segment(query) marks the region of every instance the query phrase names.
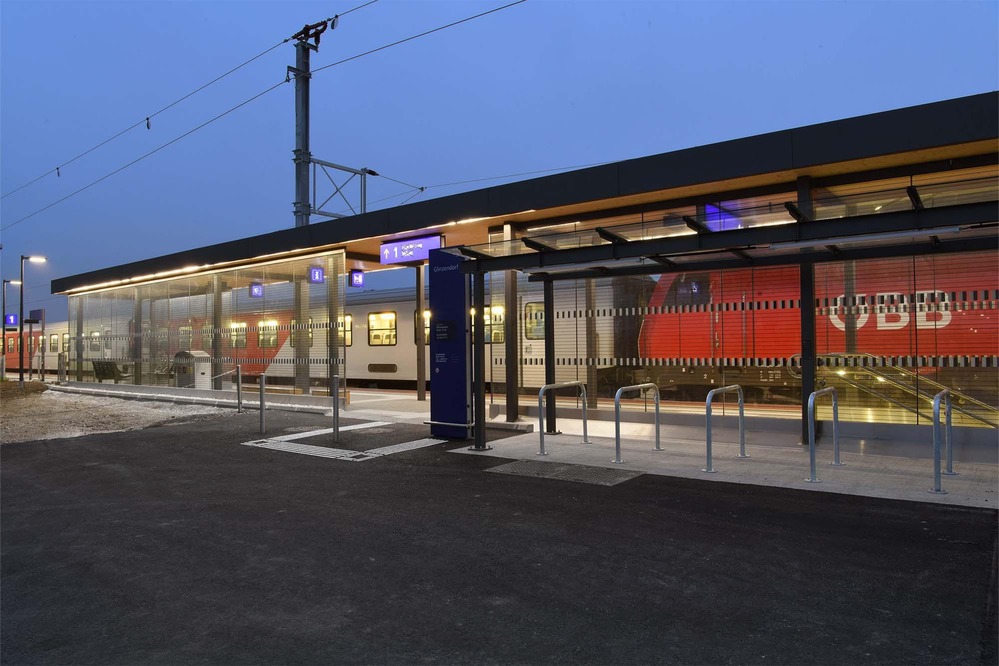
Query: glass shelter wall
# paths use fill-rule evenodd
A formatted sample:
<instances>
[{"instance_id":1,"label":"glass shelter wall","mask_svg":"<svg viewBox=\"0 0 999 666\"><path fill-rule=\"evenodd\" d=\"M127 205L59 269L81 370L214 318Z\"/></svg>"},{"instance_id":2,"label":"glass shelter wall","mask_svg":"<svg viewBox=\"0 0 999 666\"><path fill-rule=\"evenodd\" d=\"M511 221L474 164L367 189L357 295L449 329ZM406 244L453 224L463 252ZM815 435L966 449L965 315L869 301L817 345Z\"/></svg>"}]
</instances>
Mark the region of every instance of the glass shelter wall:
<instances>
[{"instance_id":1,"label":"glass shelter wall","mask_svg":"<svg viewBox=\"0 0 999 666\"><path fill-rule=\"evenodd\" d=\"M841 418L877 422L901 422L932 423L932 396L945 388L952 390L956 424L971 426L995 426L999 393L996 370L999 347L999 266L995 252L971 253L823 264L816 267L817 381L823 386L835 386L840 394Z\"/></svg>"},{"instance_id":2,"label":"glass shelter wall","mask_svg":"<svg viewBox=\"0 0 999 666\"><path fill-rule=\"evenodd\" d=\"M218 389L232 385L232 373L238 363L244 376L257 377L265 373L270 384L292 386L297 392L310 393L317 387L327 387L329 375L338 373L343 366L344 296L344 253L338 252L95 292L69 298L69 375L79 381L95 378L94 361L111 361L120 365L135 384L191 387L191 377L203 378L193 387ZM192 375L182 352L205 352L197 355L207 367Z\"/></svg>"},{"instance_id":3,"label":"glass shelter wall","mask_svg":"<svg viewBox=\"0 0 999 666\"><path fill-rule=\"evenodd\" d=\"M555 345L555 381L585 381L590 395L611 398L619 387L655 381L666 400L702 403L709 390L735 382L743 386L749 403L785 405L799 404L801 391L800 374L794 366L800 353L800 308L797 267L773 268L618 277L554 282ZM519 386L525 394L536 394L545 377L543 285L521 278L518 284ZM506 361L504 346L493 344L489 350L493 381L504 382ZM492 275L491 304L494 310L504 303L501 278Z\"/></svg>"},{"instance_id":4,"label":"glass shelter wall","mask_svg":"<svg viewBox=\"0 0 999 666\"><path fill-rule=\"evenodd\" d=\"M506 345L496 339L498 317L517 317L518 390L533 400L545 380L545 364L554 363L555 382L583 381L590 396L608 400L622 386L655 381L665 401L703 405L708 390L731 384L742 385L748 405L764 406L771 414L797 418L806 395L802 395L800 271L796 265L719 271L699 271L554 282L555 355L546 359L544 345L545 313L542 283L517 278L516 313L508 312L502 274L490 275L489 304L494 332L487 341L488 379L495 395L506 390ZM815 264L816 388L837 387L841 420L874 423L931 424L933 396L947 387L953 395L956 424L975 427L999 427L999 374L999 257L994 251ZM829 404L819 403L820 418L831 418Z\"/></svg>"}]
</instances>

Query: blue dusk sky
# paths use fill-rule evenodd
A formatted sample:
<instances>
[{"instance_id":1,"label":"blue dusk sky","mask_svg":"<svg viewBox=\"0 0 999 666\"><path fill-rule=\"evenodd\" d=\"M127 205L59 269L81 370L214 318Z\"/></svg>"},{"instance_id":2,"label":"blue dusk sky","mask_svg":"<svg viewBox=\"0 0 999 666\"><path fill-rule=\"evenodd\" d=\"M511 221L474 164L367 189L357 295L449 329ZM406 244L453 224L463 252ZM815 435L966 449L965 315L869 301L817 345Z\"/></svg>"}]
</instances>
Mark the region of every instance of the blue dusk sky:
<instances>
[{"instance_id":1,"label":"blue dusk sky","mask_svg":"<svg viewBox=\"0 0 999 666\"><path fill-rule=\"evenodd\" d=\"M387 178L370 178L368 200L372 209L451 194L573 167L627 159L783 129L994 90L999 86L999 2L633 2L529 0L483 17L316 73L312 81L312 154L329 162L374 169ZM294 226L294 83L281 84L295 57L292 41L282 45L145 123L145 118L310 24L361 5L365 0L321 2L82 1L62 2L3 0L0 4L0 239L0 271L5 279L17 279L20 254L44 254L50 262L26 267L26 309L46 307L50 321L65 318L65 298L49 294L51 279ZM381 0L344 16L311 57L314 70L375 48L510 2ZM51 205L276 84L275 90L56 205ZM69 164L73 158L138 122L139 126ZM350 212L341 199L325 207ZM429 188L421 194L396 181Z\"/></svg>"}]
</instances>

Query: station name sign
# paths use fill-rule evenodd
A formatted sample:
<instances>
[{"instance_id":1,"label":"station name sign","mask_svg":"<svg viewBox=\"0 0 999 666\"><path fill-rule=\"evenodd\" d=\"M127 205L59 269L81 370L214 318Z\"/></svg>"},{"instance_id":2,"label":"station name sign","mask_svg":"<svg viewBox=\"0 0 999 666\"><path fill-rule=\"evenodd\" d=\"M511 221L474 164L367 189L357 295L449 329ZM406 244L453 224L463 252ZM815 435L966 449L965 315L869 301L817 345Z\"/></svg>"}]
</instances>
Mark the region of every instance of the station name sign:
<instances>
[{"instance_id":1,"label":"station name sign","mask_svg":"<svg viewBox=\"0 0 999 666\"><path fill-rule=\"evenodd\" d=\"M432 236L418 237L382 243L380 247L380 264L393 264L429 260L429 251L443 248L444 238L441 234Z\"/></svg>"}]
</instances>

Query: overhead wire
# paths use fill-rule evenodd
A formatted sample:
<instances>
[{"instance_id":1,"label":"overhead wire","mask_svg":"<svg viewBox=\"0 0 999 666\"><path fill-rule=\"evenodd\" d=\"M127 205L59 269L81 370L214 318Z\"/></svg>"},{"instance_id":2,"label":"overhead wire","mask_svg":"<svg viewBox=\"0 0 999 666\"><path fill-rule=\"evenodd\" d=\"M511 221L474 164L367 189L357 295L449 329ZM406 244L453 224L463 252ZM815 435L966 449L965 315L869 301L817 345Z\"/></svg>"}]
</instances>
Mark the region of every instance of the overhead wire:
<instances>
[{"instance_id":1,"label":"overhead wire","mask_svg":"<svg viewBox=\"0 0 999 666\"><path fill-rule=\"evenodd\" d=\"M196 132L206 126L226 116L236 110L289 82L287 78L281 81L166 143L65 196L9 224L0 227L0 231L9 229L90 188ZM358 59L365 56L444 30L525 2L526 0L515 1L423 32L364 52L313 70L310 74ZM371 0L346 12L341 16L372 4L378 0ZM419 188L400 181L394 181L410 187ZM273 50L279 44L267 50Z\"/></svg>"},{"instance_id":2,"label":"overhead wire","mask_svg":"<svg viewBox=\"0 0 999 666\"><path fill-rule=\"evenodd\" d=\"M135 123L65 162L15 189L3 194L0 198L4 198L21 190L49 175L55 173L88 154L98 149L136 128L148 123L152 119L210 86L252 62L256 60L290 40L292 38L287 38L253 57L247 60L205 84L149 115L144 117Z\"/></svg>"},{"instance_id":3,"label":"overhead wire","mask_svg":"<svg viewBox=\"0 0 999 666\"><path fill-rule=\"evenodd\" d=\"M210 81L190 92L151 114L145 116L135 123L70 159L49 170L26 183L0 196L0 200L25 188L53 173L58 173L67 166L125 134L145 124L149 128L150 120L184 101L272 51L291 40L293 37L288 37L234 67ZM348 10L333 17L327 18L327 22L337 17L341 17L378 2L378 0L371 0Z\"/></svg>"},{"instance_id":4,"label":"overhead wire","mask_svg":"<svg viewBox=\"0 0 999 666\"><path fill-rule=\"evenodd\" d=\"M527 1L528 0L517 0L508 4L485 11L426 31L355 55L327 65L313 69L312 74L328 69L377 52L411 41L478 18L500 11Z\"/></svg>"},{"instance_id":5,"label":"overhead wire","mask_svg":"<svg viewBox=\"0 0 999 666\"><path fill-rule=\"evenodd\" d=\"M0 230L6 230L64 201L96 185L110 177L132 166L171 145L181 140L238 109L285 84L287 80L281 80L276 84L234 106L209 120L182 134L124 165L112 171L84 186L36 211L0 228Z\"/></svg>"}]
</instances>

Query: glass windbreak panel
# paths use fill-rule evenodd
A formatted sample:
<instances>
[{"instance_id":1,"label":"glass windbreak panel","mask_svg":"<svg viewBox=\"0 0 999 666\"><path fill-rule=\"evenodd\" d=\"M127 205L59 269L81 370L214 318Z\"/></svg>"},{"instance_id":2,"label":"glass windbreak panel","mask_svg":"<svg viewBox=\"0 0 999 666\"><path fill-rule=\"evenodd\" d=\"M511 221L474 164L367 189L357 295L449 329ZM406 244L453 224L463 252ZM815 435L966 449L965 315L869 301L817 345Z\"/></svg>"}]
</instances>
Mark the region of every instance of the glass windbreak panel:
<instances>
[{"instance_id":1,"label":"glass windbreak panel","mask_svg":"<svg viewBox=\"0 0 999 666\"><path fill-rule=\"evenodd\" d=\"M368 342L369 346L392 346L396 345L396 312L378 312L368 314Z\"/></svg>"},{"instance_id":2,"label":"glass windbreak panel","mask_svg":"<svg viewBox=\"0 0 999 666\"><path fill-rule=\"evenodd\" d=\"M642 364L641 373L657 384L665 398L703 404L708 391L719 386L738 384L743 387L746 403L779 406L794 406L800 398L800 373L796 373L795 362L800 352L800 315L797 268L775 268L664 274L655 279L650 296L644 297L641 284L621 284L614 288L624 298L635 301L647 298L648 311L636 324L620 314L621 322L614 327L625 338L630 337L628 326L637 326L637 354Z\"/></svg>"},{"instance_id":3,"label":"glass windbreak panel","mask_svg":"<svg viewBox=\"0 0 999 666\"><path fill-rule=\"evenodd\" d=\"M999 327L995 306L999 293L996 287L996 252L947 255L823 264L816 267L816 324L819 381L840 389L840 418L865 421L928 424L932 422L932 399L946 387L952 392L955 424L973 427L994 427L999 424L996 407L999 403L994 368Z\"/></svg>"}]
</instances>

